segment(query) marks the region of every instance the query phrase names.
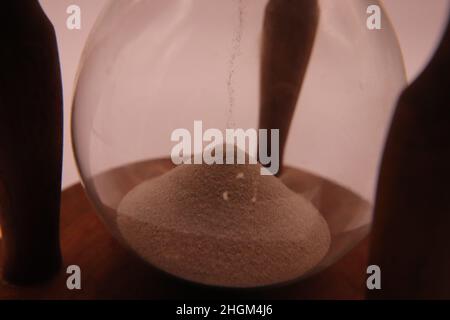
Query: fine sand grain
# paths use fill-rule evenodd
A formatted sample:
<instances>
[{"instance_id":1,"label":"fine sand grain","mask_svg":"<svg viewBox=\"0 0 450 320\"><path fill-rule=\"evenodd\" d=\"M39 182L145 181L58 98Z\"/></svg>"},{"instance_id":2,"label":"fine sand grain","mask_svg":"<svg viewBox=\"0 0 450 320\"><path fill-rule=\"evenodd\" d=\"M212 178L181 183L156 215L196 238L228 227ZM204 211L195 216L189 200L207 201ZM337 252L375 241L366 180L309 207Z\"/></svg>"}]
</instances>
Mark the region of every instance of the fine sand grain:
<instances>
[{"instance_id":1,"label":"fine sand grain","mask_svg":"<svg viewBox=\"0 0 450 320\"><path fill-rule=\"evenodd\" d=\"M310 201L289 189L275 176L260 176L260 165L181 165L157 178L143 182L128 193L119 205L117 223L123 238L136 253L152 265L181 278L205 284L229 287L256 287L285 282L299 278L319 263L330 247L330 233L326 222Z\"/></svg>"}]
</instances>

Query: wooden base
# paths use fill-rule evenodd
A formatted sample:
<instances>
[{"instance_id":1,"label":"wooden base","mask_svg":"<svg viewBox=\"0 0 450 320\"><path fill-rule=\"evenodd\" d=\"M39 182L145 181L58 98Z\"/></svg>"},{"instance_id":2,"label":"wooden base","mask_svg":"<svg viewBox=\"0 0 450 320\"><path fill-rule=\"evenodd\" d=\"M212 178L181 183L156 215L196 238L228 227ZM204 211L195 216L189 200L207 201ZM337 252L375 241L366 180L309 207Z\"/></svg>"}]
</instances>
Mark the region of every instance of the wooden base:
<instances>
[{"instance_id":1,"label":"wooden base","mask_svg":"<svg viewBox=\"0 0 450 320\"><path fill-rule=\"evenodd\" d=\"M191 284L174 278L150 267L121 246L109 233L95 213L80 184L65 190L62 194L61 229L61 243L64 260L62 269L53 280L43 285L27 287L15 287L2 282L0 286L0 299L181 299L185 298L194 299L252 298L257 299L363 299L365 292L366 271L368 252L368 240L366 239L338 262L319 274L297 283L281 287L252 290L238 290L210 288ZM81 266L82 274L82 290L69 291L66 286L67 277L66 268L72 264ZM2 262L0 257L0 267Z\"/></svg>"}]
</instances>

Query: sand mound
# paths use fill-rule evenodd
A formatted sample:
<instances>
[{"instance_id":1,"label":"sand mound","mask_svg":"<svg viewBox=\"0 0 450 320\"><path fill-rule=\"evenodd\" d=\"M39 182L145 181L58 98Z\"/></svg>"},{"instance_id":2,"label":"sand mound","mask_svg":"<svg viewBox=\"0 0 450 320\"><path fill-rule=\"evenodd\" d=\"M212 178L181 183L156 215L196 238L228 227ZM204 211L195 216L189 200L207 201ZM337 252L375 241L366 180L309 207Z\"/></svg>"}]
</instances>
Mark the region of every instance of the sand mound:
<instances>
[{"instance_id":1,"label":"sand mound","mask_svg":"<svg viewBox=\"0 0 450 320\"><path fill-rule=\"evenodd\" d=\"M157 178L142 183L127 194L119 205L117 223L123 237L134 251L151 264L169 273L185 279L205 284L232 287L253 287L273 284L296 279L318 264L327 252L330 244L330 236L327 224L315 207L303 197L291 191L275 176L260 176L260 165L182 165Z\"/></svg>"}]
</instances>

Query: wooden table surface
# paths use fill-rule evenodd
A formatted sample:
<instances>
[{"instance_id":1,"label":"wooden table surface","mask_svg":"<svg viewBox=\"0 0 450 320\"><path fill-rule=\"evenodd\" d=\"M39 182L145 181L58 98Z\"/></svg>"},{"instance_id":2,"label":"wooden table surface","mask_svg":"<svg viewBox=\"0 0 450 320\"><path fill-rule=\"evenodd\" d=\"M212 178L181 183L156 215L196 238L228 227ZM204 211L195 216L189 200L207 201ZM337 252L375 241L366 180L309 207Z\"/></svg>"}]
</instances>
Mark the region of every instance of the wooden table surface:
<instances>
[{"instance_id":1,"label":"wooden table surface","mask_svg":"<svg viewBox=\"0 0 450 320\"><path fill-rule=\"evenodd\" d=\"M94 211L84 192L82 186L78 184L62 192L61 225L61 243L64 260L62 270L49 283L28 287L16 287L0 282L0 299L222 299L226 298L241 299L364 299L368 251L368 239L364 240L349 253L328 269L314 276L299 282L281 287L249 290L221 289L194 285L172 277L150 267L121 246L109 233ZM71 291L66 288L66 268L70 265L77 265L81 267L82 289ZM0 257L0 267L2 262Z\"/></svg>"}]
</instances>

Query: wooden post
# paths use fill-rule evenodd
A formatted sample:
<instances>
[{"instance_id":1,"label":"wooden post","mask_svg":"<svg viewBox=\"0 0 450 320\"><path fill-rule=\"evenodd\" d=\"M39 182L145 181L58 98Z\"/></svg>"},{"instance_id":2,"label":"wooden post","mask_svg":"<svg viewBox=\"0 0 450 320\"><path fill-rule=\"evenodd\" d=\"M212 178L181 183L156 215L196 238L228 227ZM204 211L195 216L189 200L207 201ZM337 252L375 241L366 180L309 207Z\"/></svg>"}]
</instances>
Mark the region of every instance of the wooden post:
<instances>
[{"instance_id":1,"label":"wooden post","mask_svg":"<svg viewBox=\"0 0 450 320\"><path fill-rule=\"evenodd\" d=\"M413 299L450 298L450 90L450 28L447 27L443 40L432 61L421 75L402 93L393 119L382 162L376 200L370 259L370 264L378 265L381 269L381 290L368 290L368 297L374 299Z\"/></svg>"},{"instance_id":2,"label":"wooden post","mask_svg":"<svg viewBox=\"0 0 450 320\"><path fill-rule=\"evenodd\" d=\"M62 89L59 60L56 39L53 27L40 6L38 0L8 0L3 3L0 13L0 31L2 46L0 53L0 221L3 235L2 241L4 256L3 276L6 281L17 284L26 284L45 280L52 276L60 267L61 261L59 242L59 217L61 182L62 152Z\"/></svg>"},{"instance_id":3,"label":"wooden post","mask_svg":"<svg viewBox=\"0 0 450 320\"><path fill-rule=\"evenodd\" d=\"M260 96L260 106L259 125L260 129L280 129L280 167L279 176L283 163L283 155L292 119L312 51L319 19L319 8L316 0L270 0L266 8L264 21L263 32ZM268 140L268 150L271 150L270 138Z\"/></svg>"}]
</instances>

